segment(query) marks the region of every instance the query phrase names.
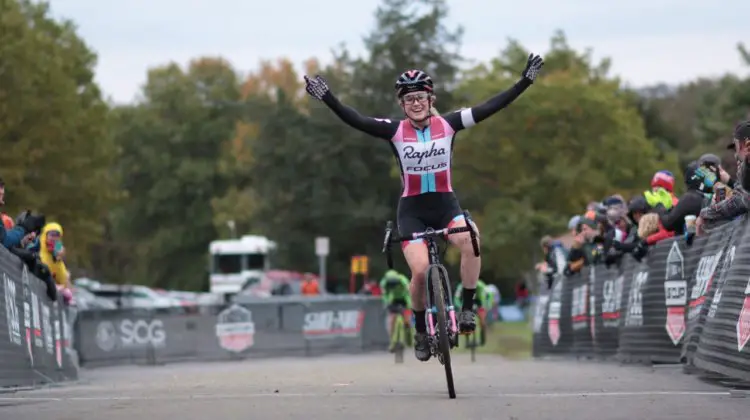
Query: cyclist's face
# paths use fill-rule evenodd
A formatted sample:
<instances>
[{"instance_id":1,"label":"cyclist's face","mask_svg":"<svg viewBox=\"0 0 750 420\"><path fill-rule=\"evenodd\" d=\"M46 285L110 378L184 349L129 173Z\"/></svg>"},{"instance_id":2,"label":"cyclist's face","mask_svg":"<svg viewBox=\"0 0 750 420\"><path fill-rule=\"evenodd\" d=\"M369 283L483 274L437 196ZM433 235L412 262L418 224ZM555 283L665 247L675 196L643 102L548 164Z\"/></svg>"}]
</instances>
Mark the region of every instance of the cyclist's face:
<instances>
[{"instance_id":1,"label":"cyclist's face","mask_svg":"<svg viewBox=\"0 0 750 420\"><path fill-rule=\"evenodd\" d=\"M426 92L413 92L405 95L401 98L400 102L408 118L419 121L424 119L429 115L430 109L430 94Z\"/></svg>"}]
</instances>

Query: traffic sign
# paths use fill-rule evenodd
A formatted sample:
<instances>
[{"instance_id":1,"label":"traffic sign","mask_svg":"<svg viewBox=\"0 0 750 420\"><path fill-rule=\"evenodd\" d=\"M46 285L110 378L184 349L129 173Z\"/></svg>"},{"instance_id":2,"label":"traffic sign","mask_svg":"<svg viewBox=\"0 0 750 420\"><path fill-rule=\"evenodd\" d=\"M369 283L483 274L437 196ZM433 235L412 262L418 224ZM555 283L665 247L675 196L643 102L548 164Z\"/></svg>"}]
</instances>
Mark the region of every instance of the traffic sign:
<instances>
[{"instance_id":1,"label":"traffic sign","mask_svg":"<svg viewBox=\"0 0 750 420\"><path fill-rule=\"evenodd\" d=\"M330 245L328 237L317 237L315 240L315 250L316 256L321 257L325 257L329 255L329 245Z\"/></svg>"},{"instance_id":2,"label":"traffic sign","mask_svg":"<svg viewBox=\"0 0 750 420\"><path fill-rule=\"evenodd\" d=\"M367 275L368 271L368 257L364 255L358 256L351 256L351 274L357 275L355 274Z\"/></svg>"}]
</instances>

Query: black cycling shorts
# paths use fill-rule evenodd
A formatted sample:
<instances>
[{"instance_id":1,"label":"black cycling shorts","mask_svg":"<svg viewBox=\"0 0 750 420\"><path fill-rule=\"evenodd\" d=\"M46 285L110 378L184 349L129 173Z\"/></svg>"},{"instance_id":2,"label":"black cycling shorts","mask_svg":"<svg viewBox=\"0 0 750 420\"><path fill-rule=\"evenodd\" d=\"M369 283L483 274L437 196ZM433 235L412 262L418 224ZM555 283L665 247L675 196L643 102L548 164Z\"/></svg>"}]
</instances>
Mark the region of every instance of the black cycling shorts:
<instances>
[{"instance_id":1,"label":"black cycling shorts","mask_svg":"<svg viewBox=\"0 0 750 420\"><path fill-rule=\"evenodd\" d=\"M457 198L453 192L432 192L419 195L400 198L397 213L397 224L400 236L405 236L424 231L428 228L438 230L448 227L452 222L463 219L463 213ZM417 240L419 243L423 240Z\"/></svg>"},{"instance_id":2,"label":"black cycling shorts","mask_svg":"<svg viewBox=\"0 0 750 420\"><path fill-rule=\"evenodd\" d=\"M400 298L399 299L395 299L389 304L388 308L389 312L394 313L400 313L407 309L407 303L406 299Z\"/></svg>"}]
</instances>

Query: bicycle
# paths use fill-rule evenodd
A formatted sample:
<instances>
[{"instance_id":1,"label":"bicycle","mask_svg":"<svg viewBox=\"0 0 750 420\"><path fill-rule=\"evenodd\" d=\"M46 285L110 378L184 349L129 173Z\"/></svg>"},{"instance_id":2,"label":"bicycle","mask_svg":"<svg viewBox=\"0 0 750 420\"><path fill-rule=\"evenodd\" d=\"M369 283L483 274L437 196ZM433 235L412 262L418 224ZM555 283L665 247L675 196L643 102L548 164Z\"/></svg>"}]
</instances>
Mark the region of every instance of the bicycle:
<instances>
[{"instance_id":1,"label":"bicycle","mask_svg":"<svg viewBox=\"0 0 750 420\"><path fill-rule=\"evenodd\" d=\"M407 348L411 346L412 338L410 334L411 327L407 325L406 317L403 315L406 308L402 305L392 305L388 307L390 314L394 314L390 324L391 329L390 342L393 345L392 350L395 356L395 363L399 364L403 363L404 351Z\"/></svg>"},{"instance_id":2,"label":"bicycle","mask_svg":"<svg viewBox=\"0 0 750 420\"><path fill-rule=\"evenodd\" d=\"M393 267L392 257L390 252L391 244L418 239L424 239L427 243L429 263L426 273L426 297L428 310L425 315L428 328L428 341L432 355L436 356L445 369L449 398L456 398L450 355L450 350L458 345L458 337L459 333L456 318L455 310L452 299L451 287L447 272L444 266L440 263L439 250L435 239L439 237L446 239L448 235L468 232L471 238L474 255L479 257L479 249L476 235L468 211L464 211L463 215L466 221L466 226L455 228L445 228L437 230L430 228L424 231L403 237L392 236L393 224L390 220L386 224L383 252L386 256L389 269ZM439 280L436 285L435 279Z\"/></svg>"}]
</instances>

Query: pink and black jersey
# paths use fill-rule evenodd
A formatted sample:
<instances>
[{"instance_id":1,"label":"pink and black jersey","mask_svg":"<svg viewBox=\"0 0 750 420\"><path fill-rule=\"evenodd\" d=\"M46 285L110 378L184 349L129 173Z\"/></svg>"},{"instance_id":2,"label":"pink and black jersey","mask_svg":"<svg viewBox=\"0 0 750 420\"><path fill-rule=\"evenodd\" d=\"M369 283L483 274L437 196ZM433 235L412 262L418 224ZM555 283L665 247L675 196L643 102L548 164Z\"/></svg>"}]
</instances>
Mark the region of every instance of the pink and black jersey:
<instances>
[{"instance_id":1,"label":"pink and black jersey","mask_svg":"<svg viewBox=\"0 0 750 420\"><path fill-rule=\"evenodd\" d=\"M453 145L457 131L470 127L509 105L532 83L528 79L523 78L510 89L493 97L481 105L452 112L442 116L431 116L429 125L423 129L415 128L408 119L400 121L367 117L363 116L353 109L340 103L332 93L328 92L323 96L323 102L347 124L370 135L389 141L398 160L403 186L402 197L410 197L433 192L453 192L451 181L451 168Z\"/></svg>"},{"instance_id":2,"label":"pink and black jersey","mask_svg":"<svg viewBox=\"0 0 750 420\"><path fill-rule=\"evenodd\" d=\"M457 130L453 128L446 118L432 116L428 127L422 130L416 128L407 120L401 121L395 134L390 140L397 158L402 177L403 189L402 197L412 196L432 192L453 192L451 181L451 167L453 144ZM464 110L465 113L470 114L470 110ZM469 126L474 124L472 120Z\"/></svg>"}]
</instances>

